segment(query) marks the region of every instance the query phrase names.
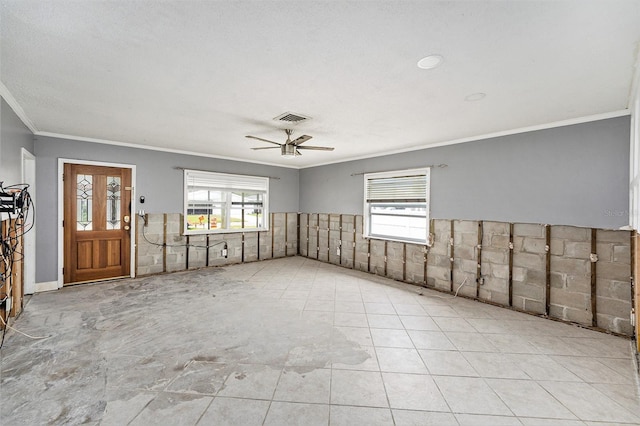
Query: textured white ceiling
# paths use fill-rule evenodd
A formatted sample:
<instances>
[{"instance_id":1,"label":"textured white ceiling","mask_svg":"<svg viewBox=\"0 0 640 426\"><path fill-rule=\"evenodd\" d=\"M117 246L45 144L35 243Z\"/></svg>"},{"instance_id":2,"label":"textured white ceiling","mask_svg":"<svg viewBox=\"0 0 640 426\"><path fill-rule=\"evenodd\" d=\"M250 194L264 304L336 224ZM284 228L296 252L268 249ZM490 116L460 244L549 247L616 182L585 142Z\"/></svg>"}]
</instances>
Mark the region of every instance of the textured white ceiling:
<instances>
[{"instance_id":1,"label":"textured white ceiling","mask_svg":"<svg viewBox=\"0 0 640 426\"><path fill-rule=\"evenodd\" d=\"M39 133L51 133L299 167L438 144L453 140L627 109L640 38L640 1L392 1L223 1L28 1L2 0L0 7L1 48L0 79ZM315 137L306 144L336 147L334 152L307 151L294 160L281 160L278 149L253 151L248 148L267 145L244 138L249 134L282 142L286 137L272 118L288 110L310 116L312 120L297 126L293 137L306 133ZM433 70L421 70L416 61L433 52L444 56L444 64ZM482 101L466 102L465 97L478 91L488 94Z\"/></svg>"}]
</instances>

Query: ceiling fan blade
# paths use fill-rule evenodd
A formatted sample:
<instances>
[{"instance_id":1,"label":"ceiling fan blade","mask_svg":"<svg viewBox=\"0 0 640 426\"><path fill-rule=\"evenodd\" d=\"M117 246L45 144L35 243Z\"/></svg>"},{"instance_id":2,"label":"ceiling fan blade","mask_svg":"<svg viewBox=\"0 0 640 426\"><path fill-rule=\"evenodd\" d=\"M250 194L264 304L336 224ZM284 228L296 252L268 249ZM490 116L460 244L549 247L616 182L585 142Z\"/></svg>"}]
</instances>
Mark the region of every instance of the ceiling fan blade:
<instances>
[{"instance_id":1,"label":"ceiling fan blade","mask_svg":"<svg viewBox=\"0 0 640 426\"><path fill-rule=\"evenodd\" d=\"M301 156L302 155L298 149L296 149L296 156Z\"/></svg>"},{"instance_id":2,"label":"ceiling fan blade","mask_svg":"<svg viewBox=\"0 0 640 426\"><path fill-rule=\"evenodd\" d=\"M332 147L328 147L310 146L300 146L296 148L298 149L302 149L317 150L332 151L335 149Z\"/></svg>"},{"instance_id":3,"label":"ceiling fan blade","mask_svg":"<svg viewBox=\"0 0 640 426\"><path fill-rule=\"evenodd\" d=\"M290 144L296 145L297 146L307 141L313 137L308 135L307 135L303 135L290 142Z\"/></svg>"},{"instance_id":4,"label":"ceiling fan blade","mask_svg":"<svg viewBox=\"0 0 640 426\"><path fill-rule=\"evenodd\" d=\"M282 145L282 144L268 140L261 138L253 136L247 135L246 138L256 139L257 140L265 142L274 144L279 146Z\"/></svg>"},{"instance_id":5,"label":"ceiling fan blade","mask_svg":"<svg viewBox=\"0 0 640 426\"><path fill-rule=\"evenodd\" d=\"M276 146L272 147L270 146L268 147L255 147L250 149L254 150L258 150L271 149L275 149L280 147L274 147Z\"/></svg>"}]
</instances>

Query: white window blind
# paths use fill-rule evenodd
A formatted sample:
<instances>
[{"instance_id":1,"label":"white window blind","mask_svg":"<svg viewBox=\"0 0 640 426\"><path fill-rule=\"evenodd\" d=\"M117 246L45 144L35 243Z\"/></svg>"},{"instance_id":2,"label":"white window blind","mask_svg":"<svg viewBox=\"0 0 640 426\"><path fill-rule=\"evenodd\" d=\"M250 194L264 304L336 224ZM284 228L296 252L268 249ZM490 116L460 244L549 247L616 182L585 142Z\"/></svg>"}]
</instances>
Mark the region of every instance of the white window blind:
<instances>
[{"instance_id":1,"label":"white window blind","mask_svg":"<svg viewBox=\"0 0 640 426\"><path fill-rule=\"evenodd\" d=\"M251 176L208 172L204 172L187 170L185 174L186 176L187 184L190 188L222 190L229 190L253 192L266 192L268 188L268 178Z\"/></svg>"},{"instance_id":2,"label":"white window blind","mask_svg":"<svg viewBox=\"0 0 640 426\"><path fill-rule=\"evenodd\" d=\"M427 178L426 174L417 175L390 177L372 178L367 180L367 202L425 202L427 191Z\"/></svg>"}]
</instances>

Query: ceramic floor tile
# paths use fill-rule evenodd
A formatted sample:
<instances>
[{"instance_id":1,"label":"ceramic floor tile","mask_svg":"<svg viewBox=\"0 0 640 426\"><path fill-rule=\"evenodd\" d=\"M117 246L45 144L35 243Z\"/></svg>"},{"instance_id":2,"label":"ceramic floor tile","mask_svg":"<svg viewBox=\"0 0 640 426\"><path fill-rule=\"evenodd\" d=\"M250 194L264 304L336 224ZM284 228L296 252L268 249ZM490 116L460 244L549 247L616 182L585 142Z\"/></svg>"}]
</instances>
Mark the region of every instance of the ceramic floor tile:
<instances>
[{"instance_id":1,"label":"ceramic floor tile","mask_svg":"<svg viewBox=\"0 0 640 426\"><path fill-rule=\"evenodd\" d=\"M640 418L634 415L623 407L607 397L589 384L585 383L572 383L568 386L567 383L544 381L539 383L543 387L581 420L586 421L616 422L625 423L640 423Z\"/></svg>"},{"instance_id":2,"label":"ceramic floor tile","mask_svg":"<svg viewBox=\"0 0 640 426\"><path fill-rule=\"evenodd\" d=\"M377 314L396 315L397 313L391 303L373 303L365 301L365 309L367 314Z\"/></svg>"},{"instance_id":3,"label":"ceramic floor tile","mask_svg":"<svg viewBox=\"0 0 640 426\"><path fill-rule=\"evenodd\" d=\"M401 315L400 319L403 325L406 330L438 331L440 331L440 329L433 319L427 316Z\"/></svg>"},{"instance_id":4,"label":"ceramic floor tile","mask_svg":"<svg viewBox=\"0 0 640 426\"><path fill-rule=\"evenodd\" d=\"M405 330L381 329L370 328L374 346L379 347L409 348L414 348L413 343Z\"/></svg>"},{"instance_id":5,"label":"ceramic floor tile","mask_svg":"<svg viewBox=\"0 0 640 426\"><path fill-rule=\"evenodd\" d=\"M212 401L212 397L200 395L174 394L172 393L160 393L155 399L150 402L138 416L133 419L129 424L133 426L139 425L144 426L156 423L158 419L163 419L163 424L168 425L194 425L200 418Z\"/></svg>"},{"instance_id":6,"label":"ceramic floor tile","mask_svg":"<svg viewBox=\"0 0 640 426\"><path fill-rule=\"evenodd\" d=\"M379 426L390 426L394 424L391 412L388 408L376 408L352 406L344 406L332 405L330 409L330 426L352 426L356 425Z\"/></svg>"},{"instance_id":7,"label":"ceramic floor tile","mask_svg":"<svg viewBox=\"0 0 640 426\"><path fill-rule=\"evenodd\" d=\"M184 393L204 394L215 395L222 387L229 374L233 371L233 367L226 364L203 362L191 362L185 369L167 388L168 391Z\"/></svg>"},{"instance_id":8,"label":"ceramic floor tile","mask_svg":"<svg viewBox=\"0 0 640 426\"><path fill-rule=\"evenodd\" d=\"M408 333L414 345L417 349L448 350L456 350L455 346L451 342L443 332L437 331L429 331L407 330Z\"/></svg>"},{"instance_id":9,"label":"ceramic floor tile","mask_svg":"<svg viewBox=\"0 0 640 426\"><path fill-rule=\"evenodd\" d=\"M582 380L577 376L546 355L528 354L506 354L508 359L518 366L533 380L543 380L569 382L581 382Z\"/></svg>"},{"instance_id":10,"label":"ceramic floor tile","mask_svg":"<svg viewBox=\"0 0 640 426\"><path fill-rule=\"evenodd\" d=\"M478 331L482 333L505 334L510 334L514 332L502 321L495 319L471 318L466 318L469 323Z\"/></svg>"},{"instance_id":11,"label":"ceramic floor tile","mask_svg":"<svg viewBox=\"0 0 640 426\"><path fill-rule=\"evenodd\" d=\"M476 415L472 414L456 414L455 416L458 421L460 426L521 426L522 424L517 417L509 416Z\"/></svg>"},{"instance_id":12,"label":"ceramic floor tile","mask_svg":"<svg viewBox=\"0 0 640 426\"><path fill-rule=\"evenodd\" d=\"M498 395L502 400L517 416L530 417L541 417L545 418L577 420L576 416L574 415L556 399L552 396L543 388L534 381L522 380L487 379L486 382Z\"/></svg>"},{"instance_id":13,"label":"ceramic floor tile","mask_svg":"<svg viewBox=\"0 0 640 426\"><path fill-rule=\"evenodd\" d=\"M593 384L592 386L612 400L624 407L636 416L640 417L640 391L635 384Z\"/></svg>"},{"instance_id":14,"label":"ceramic floor tile","mask_svg":"<svg viewBox=\"0 0 640 426\"><path fill-rule=\"evenodd\" d=\"M497 348L483 335L478 333L454 332L444 332L458 350L468 352L499 352Z\"/></svg>"},{"instance_id":15,"label":"ceramic floor tile","mask_svg":"<svg viewBox=\"0 0 640 426\"><path fill-rule=\"evenodd\" d=\"M400 319L397 315L388 315L372 314L367 315L369 327L374 328L400 329L400 330L404 329L403 325Z\"/></svg>"},{"instance_id":16,"label":"ceramic floor tile","mask_svg":"<svg viewBox=\"0 0 640 426\"><path fill-rule=\"evenodd\" d=\"M360 313L354 313L336 312L334 318L334 326L360 327L369 327L366 314Z\"/></svg>"},{"instance_id":17,"label":"ceramic floor tile","mask_svg":"<svg viewBox=\"0 0 640 426\"><path fill-rule=\"evenodd\" d=\"M480 378L459 377L447 376L436 376L434 379L438 386L442 394L454 413L471 414L480 414L504 416L513 416L513 414L488 385Z\"/></svg>"},{"instance_id":18,"label":"ceramic floor tile","mask_svg":"<svg viewBox=\"0 0 640 426\"><path fill-rule=\"evenodd\" d=\"M419 350L420 355L424 361L430 374L435 375L465 376L470 377L477 377L478 373L460 352L453 351Z\"/></svg>"},{"instance_id":19,"label":"ceramic floor tile","mask_svg":"<svg viewBox=\"0 0 640 426\"><path fill-rule=\"evenodd\" d=\"M362 302L354 301L341 301L335 300L335 312L360 313L365 313L364 306Z\"/></svg>"},{"instance_id":20,"label":"ceramic floor tile","mask_svg":"<svg viewBox=\"0 0 640 426\"><path fill-rule=\"evenodd\" d=\"M421 374L427 374L428 372L421 357L416 349L378 347L376 350L381 371L386 372L414 373Z\"/></svg>"},{"instance_id":21,"label":"ceramic floor tile","mask_svg":"<svg viewBox=\"0 0 640 426\"><path fill-rule=\"evenodd\" d=\"M303 370L296 370L296 368L286 368L282 373L278 382L273 399L279 401L295 402L314 403L321 403L328 404L330 395L331 369L317 369L309 371Z\"/></svg>"},{"instance_id":22,"label":"ceramic floor tile","mask_svg":"<svg viewBox=\"0 0 640 426\"><path fill-rule=\"evenodd\" d=\"M336 301L345 302L362 302L362 296L359 290L357 291L348 291L336 290L335 296L336 300Z\"/></svg>"},{"instance_id":23,"label":"ceramic floor tile","mask_svg":"<svg viewBox=\"0 0 640 426\"><path fill-rule=\"evenodd\" d=\"M334 312L334 300L326 300L308 299L305 306L304 310L317 311L327 311Z\"/></svg>"},{"instance_id":24,"label":"ceramic floor tile","mask_svg":"<svg viewBox=\"0 0 640 426\"><path fill-rule=\"evenodd\" d=\"M442 332L462 332L473 333L477 332L466 320L462 318L446 317L433 317L433 319Z\"/></svg>"},{"instance_id":25,"label":"ceramic floor tile","mask_svg":"<svg viewBox=\"0 0 640 426\"><path fill-rule=\"evenodd\" d=\"M264 422L264 426L279 426L283 425L298 426L326 426L329 422L329 406L327 405L281 402L273 401L269 409L268 413Z\"/></svg>"},{"instance_id":26,"label":"ceramic floor tile","mask_svg":"<svg viewBox=\"0 0 640 426\"><path fill-rule=\"evenodd\" d=\"M356 370L369 371L379 371L380 369L374 347L370 346L361 346L358 353L354 353L352 349L345 351L334 350L332 361L332 368L335 369Z\"/></svg>"},{"instance_id":27,"label":"ceramic floor tile","mask_svg":"<svg viewBox=\"0 0 640 426\"><path fill-rule=\"evenodd\" d=\"M449 407L430 375L426 375L395 373L383 373L382 375L391 408L417 410L449 412Z\"/></svg>"},{"instance_id":28,"label":"ceramic floor tile","mask_svg":"<svg viewBox=\"0 0 640 426\"><path fill-rule=\"evenodd\" d=\"M483 334L486 339L500 352L505 353L515 353L534 354L539 353L539 350L534 346L528 342L526 338L512 334Z\"/></svg>"},{"instance_id":29,"label":"ceramic floor tile","mask_svg":"<svg viewBox=\"0 0 640 426\"><path fill-rule=\"evenodd\" d=\"M416 304L392 303L398 315L426 316L428 315L424 308L420 304Z\"/></svg>"},{"instance_id":30,"label":"ceramic floor tile","mask_svg":"<svg viewBox=\"0 0 640 426\"><path fill-rule=\"evenodd\" d=\"M448 306L428 305L422 305L429 316L436 317L452 317L456 318L460 316L454 309Z\"/></svg>"},{"instance_id":31,"label":"ceramic floor tile","mask_svg":"<svg viewBox=\"0 0 640 426\"><path fill-rule=\"evenodd\" d=\"M233 398L216 397L206 411L198 423L201 426L211 425L228 426L235 426L239 425L248 426L260 426L262 425L270 405L269 401Z\"/></svg>"},{"instance_id":32,"label":"ceramic floor tile","mask_svg":"<svg viewBox=\"0 0 640 426\"><path fill-rule=\"evenodd\" d=\"M104 414L100 422L101 425L108 426L118 426L123 424L127 424L135 418L147 405L151 401L157 396L157 393L136 391L128 391L121 389L116 389L111 391L107 390L107 399ZM7 417L7 413L3 413L4 421L10 421Z\"/></svg>"},{"instance_id":33,"label":"ceramic floor tile","mask_svg":"<svg viewBox=\"0 0 640 426\"><path fill-rule=\"evenodd\" d=\"M345 336L348 340L363 346L369 346L373 345L373 343L370 331L368 328L356 327L334 327L333 338L335 341L336 333L340 336Z\"/></svg>"},{"instance_id":34,"label":"ceramic floor tile","mask_svg":"<svg viewBox=\"0 0 640 426\"><path fill-rule=\"evenodd\" d=\"M519 419L524 426L584 426L587 424L579 420L568 420L552 419L532 418L520 417Z\"/></svg>"},{"instance_id":35,"label":"ceramic floor tile","mask_svg":"<svg viewBox=\"0 0 640 426\"><path fill-rule=\"evenodd\" d=\"M512 358L505 354L488 353L478 352L463 352L463 356L481 377L490 378L521 379L530 379L529 375L518 364L514 362Z\"/></svg>"},{"instance_id":36,"label":"ceramic floor tile","mask_svg":"<svg viewBox=\"0 0 640 426\"><path fill-rule=\"evenodd\" d=\"M393 409L392 411L396 426L458 426L458 423L454 415L450 413L438 412L403 410Z\"/></svg>"},{"instance_id":37,"label":"ceramic floor tile","mask_svg":"<svg viewBox=\"0 0 640 426\"><path fill-rule=\"evenodd\" d=\"M388 402L381 376L379 372L340 370L332 370L331 395L331 404L377 407L388 407Z\"/></svg>"},{"instance_id":38,"label":"ceramic floor tile","mask_svg":"<svg viewBox=\"0 0 640 426\"><path fill-rule=\"evenodd\" d=\"M281 373L281 369L262 365L238 365L228 377L224 384L224 387L217 393L220 396L261 399L271 399Z\"/></svg>"},{"instance_id":39,"label":"ceramic floor tile","mask_svg":"<svg viewBox=\"0 0 640 426\"><path fill-rule=\"evenodd\" d=\"M614 371L595 359L584 357L556 356L551 356L552 359L579 377L586 382L591 383L600 383L627 384L634 383L634 378L627 376L623 376Z\"/></svg>"}]
</instances>

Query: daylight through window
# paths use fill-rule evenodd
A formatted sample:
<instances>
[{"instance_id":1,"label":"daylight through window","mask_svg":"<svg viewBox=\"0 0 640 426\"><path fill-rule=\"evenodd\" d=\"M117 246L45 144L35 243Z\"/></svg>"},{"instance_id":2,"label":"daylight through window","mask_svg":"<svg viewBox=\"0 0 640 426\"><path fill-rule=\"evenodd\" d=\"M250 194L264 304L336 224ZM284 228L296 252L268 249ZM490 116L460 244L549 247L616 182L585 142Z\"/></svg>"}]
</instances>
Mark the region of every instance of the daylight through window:
<instances>
[{"instance_id":1,"label":"daylight through window","mask_svg":"<svg viewBox=\"0 0 640 426\"><path fill-rule=\"evenodd\" d=\"M268 229L268 201L269 181L268 177L260 177L208 172L189 170L185 170L184 174L185 190L185 234L236 232L241 231L260 231Z\"/></svg>"}]
</instances>

